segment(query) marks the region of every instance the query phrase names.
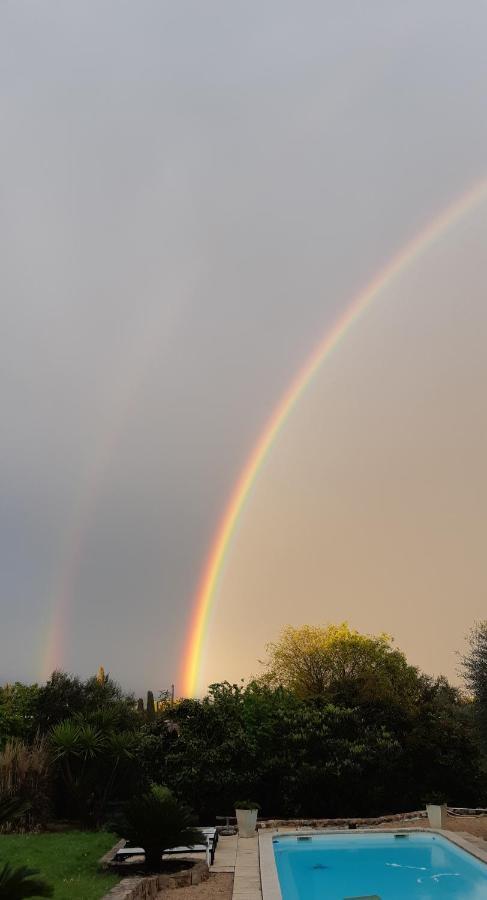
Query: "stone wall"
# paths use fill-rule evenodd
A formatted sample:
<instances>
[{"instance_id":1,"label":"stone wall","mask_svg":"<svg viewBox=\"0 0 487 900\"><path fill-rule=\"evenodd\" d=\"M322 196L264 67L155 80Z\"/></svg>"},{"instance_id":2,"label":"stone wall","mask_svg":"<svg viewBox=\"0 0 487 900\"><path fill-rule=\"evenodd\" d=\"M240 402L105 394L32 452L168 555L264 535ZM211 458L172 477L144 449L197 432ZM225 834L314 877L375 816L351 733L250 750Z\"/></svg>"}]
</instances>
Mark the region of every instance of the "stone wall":
<instances>
[{"instance_id":1,"label":"stone wall","mask_svg":"<svg viewBox=\"0 0 487 900\"><path fill-rule=\"evenodd\" d=\"M350 825L359 827L368 826L374 826L378 825L426 818L426 810L421 810L413 812L389 815L372 818L352 818L330 819L285 819L260 820L256 823L258 829L290 827L296 828L301 827L324 828L346 827Z\"/></svg>"},{"instance_id":2,"label":"stone wall","mask_svg":"<svg viewBox=\"0 0 487 900\"><path fill-rule=\"evenodd\" d=\"M125 878L108 893L102 900L149 900L156 897L161 889L168 890L186 886L195 885L209 878L209 870L206 862L196 861L191 867L173 874L160 874L146 877L136 876Z\"/></svg>"}]
</instances>

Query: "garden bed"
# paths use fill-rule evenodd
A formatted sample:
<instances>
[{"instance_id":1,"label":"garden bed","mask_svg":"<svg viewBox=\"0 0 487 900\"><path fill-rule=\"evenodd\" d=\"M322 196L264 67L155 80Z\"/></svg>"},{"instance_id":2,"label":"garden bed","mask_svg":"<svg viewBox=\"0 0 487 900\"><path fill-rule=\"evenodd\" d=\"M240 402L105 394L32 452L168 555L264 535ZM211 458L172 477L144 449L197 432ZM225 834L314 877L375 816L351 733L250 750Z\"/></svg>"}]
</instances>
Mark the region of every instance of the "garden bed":
<instances>
[{"instance_id":1,"label":"garden bed","mask_svg":"<svg viewBox=\"0 0 487 900\"><path fill-rule=\"evenodd\" d=\"M126 877L110 890L103 900L149 900L158 896L161 890L168 890L199 885L209 879L209 871L206 862L180 859L162 862L160 872L152 874L140 867L140 863L117 866L117 870L126 872L132 867L131 877Z\"/></svg>"},{"instance_id":2,"label":"garden bed","mask_svg":"<svg viewBox=\"0 0 487 900\"><path fill-rule=\"evenodd\" d=\"M114 835L106 832L94 832L73 831L69 832L20 834L0 834L0 862L8 861L13 866L25 865L40 870L42 877L54 887L54 900L98 900L120 881L120 876L113 872L101 871L99 867L99 859L114 844Z\"/></svg>"}]
</instances>

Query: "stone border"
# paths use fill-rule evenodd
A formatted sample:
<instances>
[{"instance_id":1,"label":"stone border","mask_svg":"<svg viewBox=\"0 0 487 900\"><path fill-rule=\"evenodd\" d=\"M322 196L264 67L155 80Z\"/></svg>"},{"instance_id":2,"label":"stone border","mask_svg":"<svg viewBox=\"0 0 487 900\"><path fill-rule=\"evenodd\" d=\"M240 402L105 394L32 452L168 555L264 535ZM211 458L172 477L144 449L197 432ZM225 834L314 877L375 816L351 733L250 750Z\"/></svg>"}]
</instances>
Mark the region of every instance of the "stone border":
<instances>
[{"instance_id":1,"label":"stone border","mask_svg":"<svg viewBox=\"0 0 487 900\"><path fill-rule=\"evenodd\" d=\"M370 818L358 817L350 818L290 819L275 819L259 820L257 823L257 829L278 829L284 827L289 827L296 828L307 827L316 829L344 827L349 825L362 826L373 826L404 821L408 821L427 818L427 811L425 809L406 813L391 814Z\"/></svg>"},{"instance_id":2,"label":"stone border","mask_svg":"<svg viewBox=\"0 0 487 900\"><path fill-rule=\"evenodd\" d=\"M156 897L161 889L169 890L201 883L209 878L209 870L206 862L196 861L191 867L171 875L163 873L151 876L136 876L124 878L119 884L114 886L101 900L149 900Z\"/></svg>"},{"instance_id":3,"label":"stone border","mask_svg":"<svg viewBox=\"0 0 487 900\"><path fill-rule=\"evenodd\" d=\"M112 867L111 866L114 861L117 851L125 846L126 843L126 839L121 839L106 853L99 859L98 863L101 868L105 870Z\"/></svg>"},{"instance_id":4,"label":"stone border","mask_svg":"<svg viewBox=\"0 0 487 900\"><path fill-rule=\"evenodd\" d=\"M263 900L282 900L273 847L273 837L277 834L288 836L298 836L304 832L297 831L281 832L277 829L272 830L259 832L259 839L262 893ZM412 834L416 833L437 834L483 863L487 865L487 850L470 841L456 833L443 829L426 829L418 827L413 829L397 829L398 833ZM323 833L330 834L334 833L350 835L350 831L341 829L330 829ZM371 833L380 834L392 834L390 829L376 829ZM371 834L369 829L356 829L353 834ZM323 832L311 829L316 836Z\"/></svg>"}]
</instances>

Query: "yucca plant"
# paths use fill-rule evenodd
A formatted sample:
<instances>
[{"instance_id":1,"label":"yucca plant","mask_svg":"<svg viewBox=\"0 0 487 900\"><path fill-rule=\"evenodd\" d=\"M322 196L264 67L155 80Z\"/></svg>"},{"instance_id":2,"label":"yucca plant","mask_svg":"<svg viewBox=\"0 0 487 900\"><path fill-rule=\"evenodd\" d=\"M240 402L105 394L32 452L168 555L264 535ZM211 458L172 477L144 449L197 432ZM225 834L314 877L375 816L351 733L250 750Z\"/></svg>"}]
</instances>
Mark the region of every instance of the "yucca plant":
<instances>
[{"instance_id":1,"label":"yucca plant","mask_svg":"<svg viewBox=\"0 0 487 900\"><path fill-rule=\"evenodd\" d=\"M5 863L0 869L0 900L24 900L24 898L39 898L52 897L54 892L54 888L42 879L34 877L39 874L38 870L32 869L26 867L12 868L9 863Z\"/></svg>"},{"instance_id":2,"label":"yucca plant","mask_svg":"<svg viewBox=\"0 0 487 900\"><path fill-rule=\"evenodd\" d=\"M194 825L194 818L188 807L178 801L168 788L153 784L150 790L133 798L126 806L123 822L119 828L120 834L130 843L144 848L146 869L155 870L160 868L163 851L179 846L192 846L205 843L205 837Z\"/></svg>"},{"instance_id":3,"label":"yucca plant","mask_svg":"<svg viewBox=\"0 0 487 900\"><path fill-rule=\"evenodd\" d=\"M88 719L78 716L58 724L50 732L50 743L53 755L64 789L64 798L69 814L73 813L88 824L98 824L103 821L108 805L118 790L123 795L125 786L129 784L135 766L134 759L138 739L134 733L116 729L117 716L103 710L96 710Z\"/></svg>"}]
</instances>

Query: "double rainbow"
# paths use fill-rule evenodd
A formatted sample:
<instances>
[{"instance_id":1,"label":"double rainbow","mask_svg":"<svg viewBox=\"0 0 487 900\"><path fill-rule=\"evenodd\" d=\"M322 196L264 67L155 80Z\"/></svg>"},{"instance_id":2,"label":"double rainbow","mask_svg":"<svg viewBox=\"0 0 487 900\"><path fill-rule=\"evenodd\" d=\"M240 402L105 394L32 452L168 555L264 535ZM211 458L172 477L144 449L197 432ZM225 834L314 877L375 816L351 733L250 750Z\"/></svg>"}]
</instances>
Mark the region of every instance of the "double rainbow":
<instances>
[{"instance_id":1,"label":"double rainbow","mask_svg":"<svg viewBox=\"0 0 487 900\"><path fill-rule=\"evenodd\" d=\"M295 377L271 415L236 482L212 542L197 591L185 648L180 683L185 696L194 696L198 693L202 658L211 612L225 560L239 520L261 467L294 408L326 359L375 299L389 287L394 280L465 216L479 206L487 196L487 179L483 179L453 202L400 250L352 300L345 311L330 328Z\"/></svg>"}]
</instances>

